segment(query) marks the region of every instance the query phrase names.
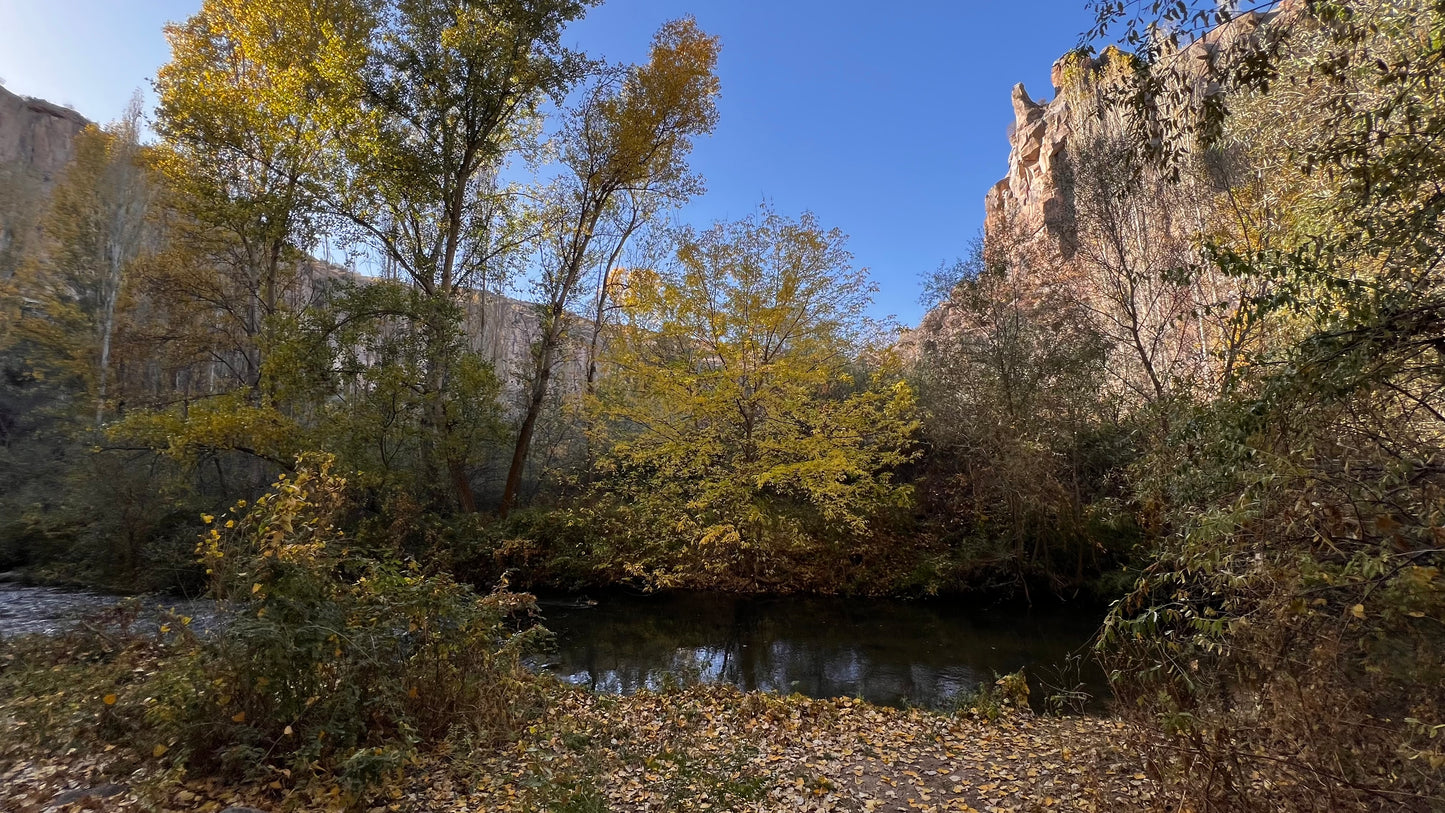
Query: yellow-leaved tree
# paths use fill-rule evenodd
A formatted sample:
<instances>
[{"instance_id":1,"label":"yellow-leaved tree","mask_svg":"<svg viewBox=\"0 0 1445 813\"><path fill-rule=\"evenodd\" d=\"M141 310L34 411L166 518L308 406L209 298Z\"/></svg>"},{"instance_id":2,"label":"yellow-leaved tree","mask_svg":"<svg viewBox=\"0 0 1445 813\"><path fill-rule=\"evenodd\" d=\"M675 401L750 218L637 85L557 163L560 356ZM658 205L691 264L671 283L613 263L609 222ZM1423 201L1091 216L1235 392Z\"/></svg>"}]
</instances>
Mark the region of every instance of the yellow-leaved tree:
<instances>
[{"instance_id":1,"label":"yellow-leaved tree","mask_svg":"<svg viewBox=\"0 0 1445 813\"><path fill-rule=\"evenodd\" d=\"M676 268L665 272L633 270L621 285L621 320L608 339L602 377L592 401L595 437L606 450L600 464L600 492L618 496L639 547L626 552L631 569L654 580L761 587L777 580L789 557L843 554L881 512L909 504L911 491L893 480L894 469L908 461L918 424L914 397L865 312L873 291L864 271L852 268L842 233L822 228L810 213L791 220L765 207L752 217L681 235Z\"/></svg>"}]
</instances>

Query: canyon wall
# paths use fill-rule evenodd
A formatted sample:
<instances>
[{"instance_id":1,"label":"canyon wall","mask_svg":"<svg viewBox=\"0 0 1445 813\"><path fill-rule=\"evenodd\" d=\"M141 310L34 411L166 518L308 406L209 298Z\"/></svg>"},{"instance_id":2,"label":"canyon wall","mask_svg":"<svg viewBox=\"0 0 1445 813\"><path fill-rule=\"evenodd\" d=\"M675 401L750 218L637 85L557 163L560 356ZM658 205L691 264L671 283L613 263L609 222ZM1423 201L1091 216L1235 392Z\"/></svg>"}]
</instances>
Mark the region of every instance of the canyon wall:
<instances>
[{"instance_id":1,"label":"canyon wall","mask_svg":"<svg viewBox=\"0 0 1445 813\"><path fill-rule=\"evenodd\" d=\"M73 138L91 122L77 112L39 99L21 97L0 86L0 165L30 176L49 186L71 158Z\"/></svg>"},{"instance_id":2,"label":"canyon wall","mask_svg":"<svg viewBox=\"0 0 1445 813\"><path fill-rule=\"evenodd\" d=\"M1012 87L1013 120L1006 135L1009 147L1007 173L985 195L984 241L992 261L1007 263L1012 273L1049 274L1046 285L1081 273L1075 266L1087 263L1076 256L1090 238L1087 227L1081 229L1071 166L1080 156L1070 154L1081 122L1087 122L1093 136L1101 132L1122 133L1122 125L1100 111L1102 89L1112 81L1109 71L1126 70L1132 58L1112 47L1094 58L1071 53L1054 62L1051 73L1053 99L1035 101L1021 83ZM1190 97L1184 104L1195 104L1220 90L1205 78L1205 67L1225 55L1240 52L1239 44L1252 41L1265 24L1282 20L1303 10L1303 0L1284 0L1268 13L1249 12L1208 33L1164 61ZM957 328L956 306L948 300L933 306L914 330L904 332L898 347L907 358L916 359L930 341L946 337ZM1176 240L1184 236L1172 226L1168 237Z\"/></svg>"},{"instance_id":3,"label":"canyon wall","mask_svg":"<svg viewBox=\"0 0 1445 813\"><path fill-rule=\"evenodd\" d=\"M48 195L61 171L71 159L73 138L90 123L77 112L41 100L21 97L0 86L0 280L7 279L13 274L27 243L33 240Z\"/></svg>"}]
</instances>

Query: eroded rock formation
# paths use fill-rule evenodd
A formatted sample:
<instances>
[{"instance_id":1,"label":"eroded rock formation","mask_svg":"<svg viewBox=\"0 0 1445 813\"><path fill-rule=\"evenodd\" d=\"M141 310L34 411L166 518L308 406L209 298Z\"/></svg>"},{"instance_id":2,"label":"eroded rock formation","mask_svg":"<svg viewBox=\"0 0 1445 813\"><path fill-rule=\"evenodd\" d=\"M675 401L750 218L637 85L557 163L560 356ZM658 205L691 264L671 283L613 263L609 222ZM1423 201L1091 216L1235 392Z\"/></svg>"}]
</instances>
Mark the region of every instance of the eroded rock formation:
<instances>
[{"instance_id":1,"label":"eroded rock formation","mask_svg":"<svg viewBox=\"0 0 1445 813\"><path fill-rule=\"evenodd\" d=\"M69 161L73 153L72 144L74 137L91 123L77 112L39 99L22 97L0 87L0 164L28 174L49 185Z\"/></svg>"},{"instance_id":2,"label":"eroded rock formation","mask_svg":"<svg viewBox=\"0 0 1445 813\"><path fill-rule=\"evenodd\" d=\"M1056 61L1051 70L1054 98L1036 102L1021 83L1012 89L1014 120L1008 131L1009 152L1008 171L985 195L984 241L995 261L1006 261L1014 268L1050 269L1051 274L1067 276L1081 245L1070 153L1083 110L1072 109L1087 104L1089 115L1097 115L1099 88L1110 83L1110 70L1124 70L1131 58L1111 47L1095 58L1070 53ZM1239 54L1241 43L1251 43L1265 24L1300 13L1303 0L1285 0L1268 13L1248 12L1202 37L1166 61L1184 87L1190 87L1186 106L1220 90L1204 78L1206 66L1228 54ZM930 341L946 336L953 329L955 305L947 300L926 313L917 329L904 333L898 345L906 357L916 359ZM1116 126L1106 122L1093 128Z\"/></svg>"}]
</instances>

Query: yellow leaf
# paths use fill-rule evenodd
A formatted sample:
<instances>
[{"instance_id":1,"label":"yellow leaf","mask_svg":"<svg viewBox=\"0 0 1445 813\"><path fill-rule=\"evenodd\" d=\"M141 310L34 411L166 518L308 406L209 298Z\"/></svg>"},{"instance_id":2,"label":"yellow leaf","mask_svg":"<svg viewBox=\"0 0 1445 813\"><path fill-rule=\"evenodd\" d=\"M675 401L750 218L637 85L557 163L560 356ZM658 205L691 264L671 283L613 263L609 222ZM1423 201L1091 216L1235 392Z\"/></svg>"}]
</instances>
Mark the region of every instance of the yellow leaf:
<instances>
[{"instance_id":1,"label":"yellow leaf","mask_svg":"<svg viewBox=\"0 0 1445 813\"><path fill-rule=\"evenodd\" d=\"M244 711L234 714L231 719L235 722L240 723L245 721L246 715Z\"/></svg>"},{"instance_id":2,"label":"yellow leaf","mask_svg":"<svg viewBox=\"0 0 1445 813\"><path fill-rule=\"evenodd\" d=\"M152 751L154 757L158 758L164 755L168 750L168 746L161 744L157 744Z\"/></svg>"},{"instance_id":3,"label":"yellow leaf","mask_svg":"<svg viewBox=\"0 0 1445 813\"><path fill-rule=\"evenodd\" d=\"M1356 604L1351 609L1351 614L1358 619L1365 619L1365 611L1362 604Z\"/></svg>"},{"instance_id":4,"label":"yellow leaf","mask_svg":"<svg viewBox=\"0 0 1445 813\"><path fill-rule=\"evenodd\" d=\"M110 706L115 705L118 699L116 695L112 693L104 696L103 701L105 705Z\"/></svg>"},{"instance_id":5,"label":"yellow leaf","mask_svg":"<svg viewBox=\"0 0 1445 813\"><path fill-rule=\"evenodd\" d=\"M254 583L251 592L254 594L260 591L262 585L259 583Z\"/></svg>"}]
</instances>

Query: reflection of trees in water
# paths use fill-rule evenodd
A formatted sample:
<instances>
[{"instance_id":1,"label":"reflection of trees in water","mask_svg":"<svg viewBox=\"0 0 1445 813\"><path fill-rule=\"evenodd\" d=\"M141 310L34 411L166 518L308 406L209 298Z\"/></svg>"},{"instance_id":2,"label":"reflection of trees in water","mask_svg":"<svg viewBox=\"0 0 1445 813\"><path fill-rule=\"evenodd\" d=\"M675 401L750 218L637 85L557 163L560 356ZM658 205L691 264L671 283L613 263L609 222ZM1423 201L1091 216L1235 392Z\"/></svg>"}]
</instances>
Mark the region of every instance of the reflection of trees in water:
<instances>
[{"instance_id":1,"label":"reflection of trees in water","mask_svg":"<svg viewBox=\"0 0 1445 813\"><path fill-rule=\"evenodd\" d=\"M796 692L818 697L860 696L874 702L942 706L994 676L1024 667L1056 664L1087 641L1093 624L1083 615L971 613L943 605L801 599L744 599L699 595L609 600L587 610L553 609L546 622L559 634L554 670L569 680L601 692L627 693L680 680L725 681L749 690Z\"/></svg>"}]
</instances>

